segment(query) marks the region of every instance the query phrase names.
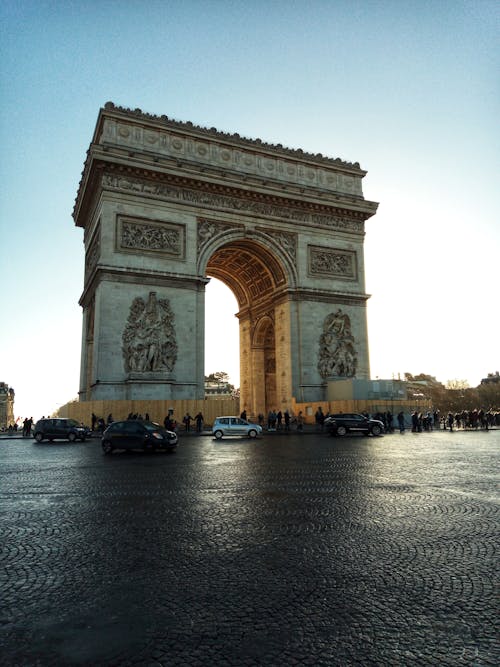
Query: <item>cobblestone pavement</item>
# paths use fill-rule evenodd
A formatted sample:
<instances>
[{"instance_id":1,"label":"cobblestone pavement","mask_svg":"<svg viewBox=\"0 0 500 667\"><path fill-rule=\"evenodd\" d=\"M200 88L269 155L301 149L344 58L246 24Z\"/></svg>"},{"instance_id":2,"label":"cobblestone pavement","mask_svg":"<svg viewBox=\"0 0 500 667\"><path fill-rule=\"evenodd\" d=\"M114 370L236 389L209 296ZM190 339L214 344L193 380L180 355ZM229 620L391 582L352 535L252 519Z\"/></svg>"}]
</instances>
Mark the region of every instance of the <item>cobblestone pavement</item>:
<instances>
[{"instance_id":1,"label":"cobblestone pavement","mask_svg":"<svg viewBox=\"0 0 500 667\"><path fill-rule=\"evenodd\" d=\"M176 454L118 453L104 458L98 442L37 444L29 439L0 439L1 557L0 661L2 665L205 666L499 665L497 579L499 498L497 494L500 430L486 433L447 432L333 439L322 435L274 435L256 441L182 437Z\"/></svg>"}]
</instances>

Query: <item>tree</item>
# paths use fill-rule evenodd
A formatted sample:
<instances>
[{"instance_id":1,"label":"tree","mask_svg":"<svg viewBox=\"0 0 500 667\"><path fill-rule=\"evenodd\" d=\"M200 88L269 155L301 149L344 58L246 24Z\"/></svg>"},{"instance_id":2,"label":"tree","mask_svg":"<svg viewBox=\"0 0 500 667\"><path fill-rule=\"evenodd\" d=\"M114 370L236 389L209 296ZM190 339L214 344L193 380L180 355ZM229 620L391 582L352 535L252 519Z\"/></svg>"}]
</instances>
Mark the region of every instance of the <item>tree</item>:
<instances>
[{"instance_id":1,"label":"tree","mask_svg":"<svg viewBox=\"0 0 500 667\"><path fill-rule=\"evenodd\" d=\"M229 382L229 377L228 373L223 371L218 371L220 372L215 372L210 374L204 377L206 382L227 383Z\"/></svg>"},{"instance_id":2,"label":"tree","mask_svg":"<svg viewBox=\"0 0 500 667\"><path fill-rule=\"evenodd\" d=\"M235 391L234 385L229 382L229 373L223 371L215 372L204 377L205 383L213 383L218 385L222 387L230 393Z\"/></svg>"}]
</instances>

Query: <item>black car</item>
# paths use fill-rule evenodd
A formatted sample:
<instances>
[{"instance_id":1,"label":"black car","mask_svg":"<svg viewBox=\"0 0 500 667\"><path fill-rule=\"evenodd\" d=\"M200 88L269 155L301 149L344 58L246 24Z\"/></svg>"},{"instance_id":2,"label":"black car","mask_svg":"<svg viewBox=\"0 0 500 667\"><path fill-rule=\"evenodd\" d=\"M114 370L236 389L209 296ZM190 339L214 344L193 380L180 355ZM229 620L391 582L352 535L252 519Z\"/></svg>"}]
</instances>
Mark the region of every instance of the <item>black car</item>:
<instances>
[{"instance_id":1,"label":"black car","mask_svg":"<svg viewBox=\"0 0 500 667\"><path fill-rule=\"evenodd\" d=\"M89 429L73 419L61 418L45 418L38 421L35 425L33 432L33 436L38 443L48 439L51 442L56 439L66 439L72 442L79 440L83 442L90 434Z\"/></svg>"},{"instance_id":2,"label":"black car","mask_svg":"<svg viewBox=\"0 0 500 667\"><path fill-rule=\"evenodd\" d=\"M114 449L122 449L126 450L141 449L145 451L163 450L172 451L177 447L178 441L178 437L175 432L168 430L156 423L143 420L128 420L114 422L103 432L102 439L102 447L104 454L111 454Z\"/></svg>"},{"instance_id":3,"label":"black car","mask_svg":"<svg viewBox=\"0 0 500 667\"><path fill-rule=\"evenodd\" d=\"M343 436L349 433L362 433L366 435L371 434L374 436L379 436L385 431L384 426L382 421L369 418L361 414L353 413L341 413L331 415L325 419L324 424L325 429L332 435L337 436Z\"/></svg>"}]
</instances>

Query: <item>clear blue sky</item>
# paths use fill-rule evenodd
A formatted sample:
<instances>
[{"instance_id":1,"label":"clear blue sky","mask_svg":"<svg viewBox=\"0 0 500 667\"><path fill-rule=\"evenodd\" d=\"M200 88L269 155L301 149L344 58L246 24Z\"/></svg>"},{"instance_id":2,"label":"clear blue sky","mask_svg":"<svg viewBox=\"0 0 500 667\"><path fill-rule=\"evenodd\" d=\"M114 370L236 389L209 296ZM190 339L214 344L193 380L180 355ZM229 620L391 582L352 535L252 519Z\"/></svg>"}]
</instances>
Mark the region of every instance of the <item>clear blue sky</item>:
<instances>
[{"instance_id":1,"label":"clear blue sky","mask_svg":"<svg viewBox=\"0 0 500 667\"><path fill-rule=\"evenodd\" d=\"M1 276L0 379L16 389L16 415L39 417L78 395L79 375L84 251L82 230L74 226L71 214L86 153L99 111L106 101L250 137L360 163L369 172L364 181L364 197L380 202L379 212L366 224L365 257L369 300L368 319L372 377L425 372L441 380L466 379L473 387L489 372L500 370L499 303L500 228L497 211L499 138L499 59L500 3L492 1L308 1L279 0L211 1L3 1L0 8L1 130L0 258ZM220 326L207 320L207 373L225 369L238 385L238 348L235 300L224 297L233 331L220 346ZM207 313L218 295L210 284Z\"/></svg>"}]
</instances>

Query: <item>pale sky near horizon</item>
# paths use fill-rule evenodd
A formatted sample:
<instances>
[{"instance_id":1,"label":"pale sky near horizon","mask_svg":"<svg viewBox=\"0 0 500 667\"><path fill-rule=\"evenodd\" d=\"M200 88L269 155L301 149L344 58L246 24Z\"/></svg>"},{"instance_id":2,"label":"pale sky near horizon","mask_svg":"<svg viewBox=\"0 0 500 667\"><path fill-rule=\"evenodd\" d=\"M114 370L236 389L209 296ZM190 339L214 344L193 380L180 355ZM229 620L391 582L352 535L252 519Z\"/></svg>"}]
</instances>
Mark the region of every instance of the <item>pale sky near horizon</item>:
<instances>
[{"instance_id":1,"label":"pale sky near horizon","mask_svg":"<svg viewBox=\"0 0 500 667\"><path fill-rule=\"evenodd\" d=\"M16 390L15 416L38 418L77 396L79 381L84 253L82 229L75 227L71 215L85 158L100 108L109 100L115 104L295 148L356 162L368 171L363 184L365 198L380 202L378 213L366 222L365 258L371 376L389 378L405 372L433 374L438 380L465 379L474 387L490 372L500 371L498 295L499 291L500 229L497 212L499 137L499 53L500 3L487 0L464 1L260 1L45 1L4 0L0 8L0 178L0 264L2 276L0 343L0 379ZM229 291L208 285L206 373L222 370L239 386L237 305Z\"/></svg>"}]
</instances>

